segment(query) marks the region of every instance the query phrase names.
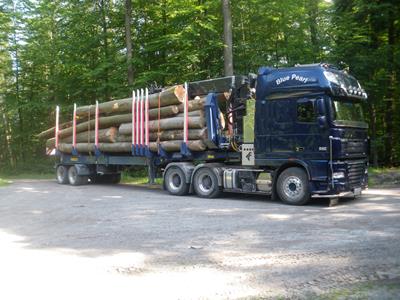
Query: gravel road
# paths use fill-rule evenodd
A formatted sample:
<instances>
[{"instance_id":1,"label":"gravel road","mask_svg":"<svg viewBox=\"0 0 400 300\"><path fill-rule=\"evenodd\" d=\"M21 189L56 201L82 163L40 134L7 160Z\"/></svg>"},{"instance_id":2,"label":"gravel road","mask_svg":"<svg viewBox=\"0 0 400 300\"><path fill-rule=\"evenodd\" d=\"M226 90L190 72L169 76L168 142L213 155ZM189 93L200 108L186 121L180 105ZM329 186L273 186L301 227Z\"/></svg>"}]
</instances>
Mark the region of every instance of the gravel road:
<instances>
[{"instance_id":1,"label":"gravel road","mask_svg":"<svg viewBox=\"0 0 400 300\"><path fill-rule=\"evenodd\" d=\"M261 197L228 194L219 199L207 200L194 197L173 197L160 190L124 185L111 186L91 185L79 187L61 186L52 181L16 181L12 185L0 188L0 299L163 299L306 298L358 283L388 281L400 283L400 189L369 190L359 199L342 201L336 207L329 207L327 200L317 199L305 207L292 207ZM396 297L399 289L378 296Z\"/></svg>"}]
</instances>

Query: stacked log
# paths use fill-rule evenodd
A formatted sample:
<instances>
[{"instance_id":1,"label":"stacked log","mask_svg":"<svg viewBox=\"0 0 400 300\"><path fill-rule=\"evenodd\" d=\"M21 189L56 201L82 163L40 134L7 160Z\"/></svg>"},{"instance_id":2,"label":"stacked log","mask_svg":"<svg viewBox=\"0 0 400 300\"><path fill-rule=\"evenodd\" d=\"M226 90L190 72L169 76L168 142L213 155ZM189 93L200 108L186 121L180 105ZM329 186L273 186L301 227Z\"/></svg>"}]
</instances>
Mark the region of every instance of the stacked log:
<instances>
[{"instance_id":1,"label":"stacked log","mask_svg":"<svg viewBox=\"0 0 400 300\"><path fill-rule=\"evenodd\" d=\"M184 101L186 92L183 86L179 85L166 89L162 92L148 95L148 113L149 145L150 151L157 152L160 147L167 152L173 152L180 151L183 139L184 117ZM98 150L107 153L130 153L132 149L132 98L115 100L99 104L98 133ZM188 148L192 151L206 151L206 145L204 141L207 137L207 133L204 115L204 108L205 98L196 97L188 101ZM95 123L96 105L88 105L76 108L76 144L75 149L80 153L90 153L95 151ZM73 132L72 121L59 125L59 139L58 150L65 153L71 153L73 149ZM38 138L47 139L46 148L55 148L55 128L51 128L38 134Z\"/></svg>"}]
</instances>

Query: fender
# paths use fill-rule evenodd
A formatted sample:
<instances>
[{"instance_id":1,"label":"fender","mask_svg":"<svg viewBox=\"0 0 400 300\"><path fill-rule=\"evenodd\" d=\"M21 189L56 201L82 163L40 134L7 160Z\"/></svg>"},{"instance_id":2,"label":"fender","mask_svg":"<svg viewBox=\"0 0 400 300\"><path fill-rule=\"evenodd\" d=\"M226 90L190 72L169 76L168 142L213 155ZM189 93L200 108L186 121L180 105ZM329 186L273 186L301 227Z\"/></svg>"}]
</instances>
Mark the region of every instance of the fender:
<instances>
[{"instance_id":1,"label":"fender","mask_svg":"<svg viewBox=\"0 0 400 300\"><path fill-rule=\"evenodd\" d=\"M75 166L77 170L77 174L80 176L89 176L93 174L94 172L90 170L89 166L88 165L80 164L76 164L72 165Z\"/></svg>"},{"instance_id":2,"label":"fender","mask_svg":"<svg viewBox=\"0 0 400 300\"><path fill-rule=\"evenodd\" d=\"M279 175L283 170L289 167L296 166L302 166L305 170L307 174L308 179L310 180L312 179L310 169L307 163L301 160L296 159L292 159L287 161L277 168L274 173Z\"/></svg>"},{"instance_id":3,"label":"fender","mask_svg":"<svg viewBox=\"0 0 400 300\"><path fill-rule=\"evenodd\" d=\"M188 162L174 162L167 165L164 171L164 175L166 173L169 168L174 166L179 168L184 172L185 176L186 183L188 183L190 184L193 171L195 168L195 167L192 163Z\"/></svg>"},{"instance_id":4,"label":"fender","mask_svg":"<svg viewBox=\"0 0 400 300\"><path fill-rule=\"evenodd\" d=\"M204 164L200 164L195 167L191 175L190 182L190 192L193 189L192 184L195 172L198 170L202 168L211 168L217 177L218 183L219 186L223 186L223 179L222 181L223 170L224 164L218 163L202 163Z\"/></svg>"}]
</instances>

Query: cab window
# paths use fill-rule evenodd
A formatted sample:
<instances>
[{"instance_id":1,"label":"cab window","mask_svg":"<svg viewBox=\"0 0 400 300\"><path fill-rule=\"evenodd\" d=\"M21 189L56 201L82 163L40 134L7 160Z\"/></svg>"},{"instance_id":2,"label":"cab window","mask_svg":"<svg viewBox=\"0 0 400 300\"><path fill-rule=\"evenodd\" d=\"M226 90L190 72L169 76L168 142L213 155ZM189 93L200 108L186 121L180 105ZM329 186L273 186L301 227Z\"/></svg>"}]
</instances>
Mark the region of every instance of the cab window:
<instances>
[{"instance_id":1,"label":"cab window","mask_svg":"<svg viewBox=\"0 0 400 300\"><path fill-rule=\"evenodd\" d=\"M297 103L297 121L303 123L315 123L316 121L316 115L314 105L314 101L310 100L306 99L308 100L299 100Z\"/></svg>"}]
</instances>

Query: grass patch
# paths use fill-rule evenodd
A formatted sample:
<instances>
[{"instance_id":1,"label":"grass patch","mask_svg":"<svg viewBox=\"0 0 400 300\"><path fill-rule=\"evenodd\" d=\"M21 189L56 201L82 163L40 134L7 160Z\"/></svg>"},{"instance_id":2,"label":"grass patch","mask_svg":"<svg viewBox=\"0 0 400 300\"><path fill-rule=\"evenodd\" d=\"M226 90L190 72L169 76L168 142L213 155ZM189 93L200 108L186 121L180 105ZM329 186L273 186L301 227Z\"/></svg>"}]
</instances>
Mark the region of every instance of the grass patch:
<instances>
[{"instance_id":1,"label":"grass patch","mask_svg":"<svg viewBox=\"0 0 400 300\"><path fill-rule=\"evenodd\" d=\"M51 173L19 173L17 174L0 174L1 178L8 180L12 180L31 179L46 179L46 180L55 178L55 174Z\"/></svg>"},{"instance_id":2,"label":"grass patch","mask_svg":"<svg viewBox=\"0 0 400 300\"><path fill-rule=\"evenodd\" d=\"M129 184L137 185L148 184L148 177L146 176L133 176L126 173L123 173L121 181L122 183ZM161 185L163 181L162 178L156 178L155 181L155 183Z\"/></svg>"},{"instance_id":3,"label":"grass patch","mask_svg":"<svg viewBox=\"0 0 400 300\"><path fill-rule=\"evenodd\" d=\"M11 183L9 182L11 181L0 178L0 187L5 186L9 184Z\"/></svg>"},{"instance_id":4,"label":"grass patch","mask_svg":"<svg viewBox=\"0 0 400 300\"><path fill-rule=\"evenodd\" d=\"M346 288L339 289L333 290L327 293L317 296L310 296L309 299L322 300L322 299L327 300L352 299L397 299L400 292L400 282L391 281L385 282L379 281L377 282L369 282L365 283L355 284Z\"/></svg>"},{"instance_id":5,"label":"grass patch","mask_svg":"<svg viewBox=\"0 0 400 300\"><path fill-rule=\"evenodd\" d=\"M395 168L396 167L390 168L376 168L370 167L368 171L369 175L369 179L368 183L370 187L385 186L399 186L400 182L400 169L399 167Z\"/></svg>"}]
</instances>

